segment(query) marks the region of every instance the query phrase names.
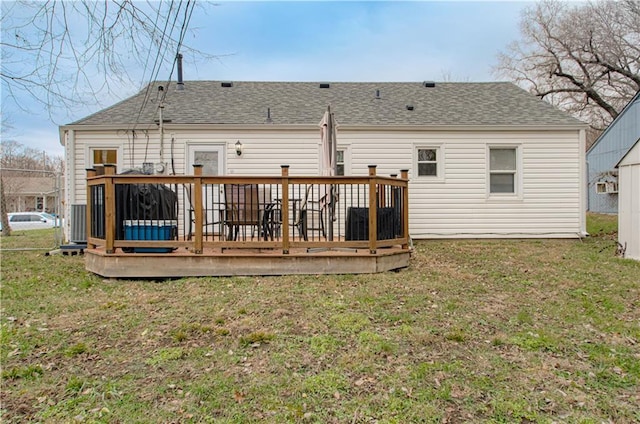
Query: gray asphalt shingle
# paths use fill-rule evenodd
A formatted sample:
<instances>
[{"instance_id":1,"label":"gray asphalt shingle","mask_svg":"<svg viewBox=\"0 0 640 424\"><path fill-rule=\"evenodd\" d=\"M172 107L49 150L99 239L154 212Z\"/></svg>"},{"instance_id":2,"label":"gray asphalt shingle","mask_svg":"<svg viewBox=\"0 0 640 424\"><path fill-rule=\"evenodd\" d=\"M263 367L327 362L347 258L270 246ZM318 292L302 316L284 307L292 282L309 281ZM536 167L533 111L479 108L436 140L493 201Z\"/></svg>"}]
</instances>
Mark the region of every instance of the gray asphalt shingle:
<instances>
[{"instance_id":1,"label":"gray asphalt shingle","mask_svg":"<svg viewBox=\"0 0 640 424\"><path fill-rule=\"evenodd\" d=\"M434 87L426 87L420 82L330 82L330 88L320 88L320 82L256 82L234 81L232 87L223 87L220 81L186 81L184 91L177 91L173 81L166 90L164 119L181 124L266 124L268 108L274 125L299 124L317 125L329 103L340 125L508 125L520 126L557 125L582 125L579 121L509 82L465 83L436 83ZM160 83L153 83L149 90L149 102L141 109L147 89L119 103L73 123L70 125L119 125L130 127L135 124L148 124L158 119L159 97L157 87ZM414 110L407 110L407 105L412 105ZM381 96L376 98L378 89Z\"/></svg>"}]
</instances>

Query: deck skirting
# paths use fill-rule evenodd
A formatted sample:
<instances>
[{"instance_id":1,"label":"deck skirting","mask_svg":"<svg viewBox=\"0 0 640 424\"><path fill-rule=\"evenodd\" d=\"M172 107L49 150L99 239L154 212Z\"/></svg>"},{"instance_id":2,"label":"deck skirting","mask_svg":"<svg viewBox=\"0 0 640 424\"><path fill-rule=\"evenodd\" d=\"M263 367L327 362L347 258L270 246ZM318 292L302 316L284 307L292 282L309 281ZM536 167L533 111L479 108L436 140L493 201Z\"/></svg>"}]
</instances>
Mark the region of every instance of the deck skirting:
<instances>
[{"instance_id":1,"label":"deck skirting","mask_svg":"<svg viewBox=\"0 0 640 424\"><path fill-rule=\"evenodd\" d=\"M378 273L408 267L411 251L398 248L379 249L374 255L365 249L357 250L332 250L313 252L302 250L285 254L271 250L263 251L226 250L222 253L205 253L197 255L186 253L119 253L107 254L98 249L87 249L85 252L86 270L108 278L165 278L223 276L258 276L316 274L355 274Z\"/></svg>"}]
</instances>

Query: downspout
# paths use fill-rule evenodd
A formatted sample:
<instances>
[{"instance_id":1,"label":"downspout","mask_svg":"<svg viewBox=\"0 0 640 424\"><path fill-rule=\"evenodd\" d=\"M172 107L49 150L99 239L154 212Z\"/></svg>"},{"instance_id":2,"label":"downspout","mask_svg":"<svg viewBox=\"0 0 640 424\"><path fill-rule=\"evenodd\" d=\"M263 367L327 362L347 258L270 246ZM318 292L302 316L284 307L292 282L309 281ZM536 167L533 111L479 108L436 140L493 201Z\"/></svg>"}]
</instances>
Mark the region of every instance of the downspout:
<instances>
[{"instance_id":1,"label":"downspout","mask_svg":"<svg viewBox=\"0 0 640 424\"><path fill-rule=\"evenodd\" d=\"M160 169L155 170L160 172L157 173L164 173L165 169L164 152L164 134L163 117L163 113L164 105L162 101L159 106L159 126L160 148Z\"/></svg>"},{"instance_id":2,"label":"downspout","mask_svg":"<svg viewBox=\"0 0 640 424\"><path fill-rule=\"evenodd\" d=\"M586 130L582 128L579 132L579 185L582 189L579 192L579 200L580 232L579 237L585 237L590 236L586 230L586 221L587 199L586 192L589 186L585 183L589 180L586 175L587 170L586 165Z\"/></svg>"},{"instance_id":3,"label":"downspout","mask_svg":"<svg viewBox=\"0 0 640 424\"><path fill-rule=\"evenodd\" d=\"M591 207L591 202L592 198L591 191L590 166L589 160L585 160L585 185L586 207L585 211L589 212Z\"/></svg>"},{"instance_id":4,"label":"downspout","mask_svg":"<svg viewBox=\"0 0 640 424\"><path fill-rule=\"evenodd\" d=\"M77 200L76 193L76 182L75 178L76 172L76 164L74 160L76 147L75 144L75 130L72 129L66 130L64 135L65 141L65 184L66 185L65 194L64 211L61 207L59 211L63 213L63 217L70 217L70 211L71 205L76 204ZM64 234L64 239L68 240L70 232L70 218L65 219ZM85 199L85 205L88 200L89 199Z\"/></svg>"}]
</instances>

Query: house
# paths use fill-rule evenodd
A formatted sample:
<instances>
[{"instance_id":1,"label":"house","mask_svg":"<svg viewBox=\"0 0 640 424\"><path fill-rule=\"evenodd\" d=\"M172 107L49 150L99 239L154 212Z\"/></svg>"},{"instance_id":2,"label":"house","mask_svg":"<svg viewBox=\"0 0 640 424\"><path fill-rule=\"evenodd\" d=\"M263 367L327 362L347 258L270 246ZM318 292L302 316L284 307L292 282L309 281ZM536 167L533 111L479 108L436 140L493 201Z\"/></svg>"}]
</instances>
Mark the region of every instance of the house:
<instances>
[{"instance_id":1,"label":"house","mask_svg":"<svg viewBox=\"0 0 640 424\"><path fill-rule=\"evenodd\" d=\"M619 171L619 203L618 226L618 241L625 258L640 260L640 139L638 139L616 166Z\"/></svg>"},{"instance_id":2,"label":"house","mask_svg":"<svg viewBox=\"0 0 640 424\"><path fill-rule=\"evenodd\" d=\"M619 196L618 191L618 170L615 166L640 137L640 90L599 137L587 152L588 186L588 211L599 213L618 213Z\"/></svg>"},{"instance_id":3,"label":"house","mask_svg":"<svg viewBox=\"0 0 640 424\"><path fill-rule=\"evenodd\" d=\"M344 175L367 175L369 164L376 164L378 176L396 174L402 169L409 169L409 231L411 238L575 238L585 234L584 154L586 125L508 82L471 83L395 82L318 82L183 81L166 83L155 82L126 100L60 128L60 141L66 147L68 209L87 202L86 169L116 163L118 173L134 168L157 174L192 174L192 163L202 163L205 175L279 176L283 164L290 165L289 175L320 175L320 148L319 123L329 104L338 123L338 173Z\"/></svg>"},{"instance_id":4,"label":"house","mask_svg":"<svg viewBox=\"0 0 640 424\"><path fill-rule=\"evenodd\" d=\"M62 183L52 176L21 176L11 175L11 171L5 171L3 174L3 181L5 193L7 212L21 212L34 211L54 213L59 213L59 208L58 199L62 200L63 194L61 187Z\"/></svg>"}]
</instances>

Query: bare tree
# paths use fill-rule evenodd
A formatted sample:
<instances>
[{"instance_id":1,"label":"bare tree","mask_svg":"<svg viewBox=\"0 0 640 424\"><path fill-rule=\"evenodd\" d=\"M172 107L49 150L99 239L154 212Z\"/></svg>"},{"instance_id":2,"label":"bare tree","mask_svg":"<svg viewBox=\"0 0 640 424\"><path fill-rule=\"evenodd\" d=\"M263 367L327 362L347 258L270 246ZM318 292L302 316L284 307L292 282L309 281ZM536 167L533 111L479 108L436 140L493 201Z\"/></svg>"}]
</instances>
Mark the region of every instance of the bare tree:
<instances>
[{"instance_id":1,"label":"bare tree","mask_svg":"<svg viewBox=\"0 0 640 424\"><path fill-rule=\"evenodd\" d=\"M595 129L602 129L614 119L640 88L640 2L636 0L610 1L600 1L578 4L549 0L544 0L523 11L521 26L522 39L511 44L500 54L496 73L511 79L531 92L587 122Z\"/></svg>"},{"instance_id":2,"label":"bare tree","mask_svg":"<svg viewBox=\"0 0 640 424\"><path fill-rule=\"evenodd\" d=\"M62 173L64 170L64 162L62 158L58 156L51 156L44 151L25 146L14 140L3 140L0 149L0 167L5 173L9 173L13 176L33 176L33 171L45 171L47 176L53 173Z\"/></svg>"},{"instance_id":3,"label":"bare tree","mask_svg":"<svg viewBox=\"0 0 640 424\"><path fill-rule=\"evenodd\" d=\"M64 161L62 157L49 155L44 151L28 147L12 139L4 139L0 145L0 218L2 222L2 235L10 235L7 213L13 211L20 211L24 205L20 200L19 195L24 189L28 179L51 180L56 175L62 175L64 171Z\"/></svg>"},{"instance_id":4,"label":"bare tree","mask_svg":"<svg viewBox=\"0 0 640 424\"><path fill-rule=\"evenodd\" d=\"M470 82L471 78L467 75L468 76L464 76L454 75L450 69L442 69L441 72L441 81L444 82Z\"/></svg>"},{"instance_id":5,"label":"bare tree","mask_svg":"<svg viewBox=\"0 0 640 424\"><path fill-rule=\"evenodd\" d=\"M25 94L48 108L50 117L55 109L69 110L80 105L99 104L98 99L133 81L139 81L140 86L157 79L161 70L166 71L161 76L165 78L170 75L178 49L194 52L183 43L195 5L195 0L179 1L158 1L108 0L100 2L91 0L75 1L52 0L48 1L18 1L1 3L2 63L0 75L6 95L19 107L24 107L18 99Z\"/></svg>"},{"instance_id":6,"label":"bare tree","mask_svg":"<svg viewBox=\"0 0 640 424\"><path fill-rule=\"evenodd\" d=\"M0 172L0 220L2 228L1 232L2 236L11 236L11 229L8 220L5 193L5 188L4 179Z\"/></svg>"}]
</instances>

